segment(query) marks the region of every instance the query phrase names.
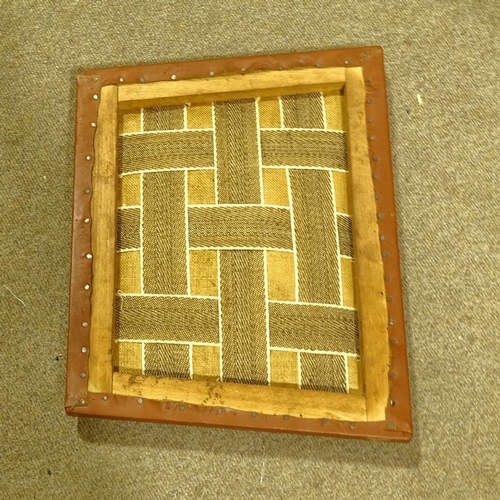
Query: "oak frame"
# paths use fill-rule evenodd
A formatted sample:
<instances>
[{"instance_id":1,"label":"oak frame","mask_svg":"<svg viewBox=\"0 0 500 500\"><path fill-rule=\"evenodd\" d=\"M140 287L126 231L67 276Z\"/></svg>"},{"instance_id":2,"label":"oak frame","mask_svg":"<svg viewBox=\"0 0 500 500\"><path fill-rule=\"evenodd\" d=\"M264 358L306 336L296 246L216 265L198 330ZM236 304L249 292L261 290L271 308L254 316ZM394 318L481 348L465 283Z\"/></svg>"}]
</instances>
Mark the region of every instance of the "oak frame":
<instances>
[{"instance_id":1,"label":"oak frame","mask_svg":"<svg viewBox=\"0 0 500 500\"><path fill-rule=\"evenodd\" d=\"M103 71L113 72L114 81L101 83L100 94L92 94L93 101L98 101L94 143L91 207L90 211L91 227L90 251L85 255L92 265L91 303L90 316L88 370L79 372L80 379L88 380L86 397L75 398L71 377L75 376L75 367L68 362L68 378L66 408L68 414L205 424L200 412L210 415L216 410L218 415L241 414L281 419L279 427L262 425L258 428L338 435L357 435L352 431L360 422L376 429L358 436L407 441L411 436L411 421L405 352L403 353L406 382L403 386L407 408L406 415L397 423L390 421L387 414L395 399L390 400L391 356L388 332L389 319L379 227L368 141L366 112L367 90L362 66L318 65L304 64L302 56L331 54L343 51L325 51L317 53L285 55L286 59L298 59L287 72L272 68L258 67L243 74L230 71L219 76L196 78L161 77L150 83L143 83L143 76L133 83L123 83L124 77L115 78L124 68ZM114 324L114 273L116 221L115 180L117 172L117 115L119 107L124 109L163 105L310 92L344 88L348 115L348 150L353 196L353 231L357 293L359 305L361 355L365 382L365 396L359 396L272 387L261 387L227 383L209 383L191 380L182 381L164 378L133 376L114 373L111 356ZM152 419L139 413L150 403L182 406L183 418L156 417ZM100 406L111 399L118 401L122 398L142 402L132 412L122 414L118 409L111 415L103 415ZM349 425L349 431L323 429L326 420ZM382 65L380 48L366 48L359 57L375 57ZM98 72L83 72L79 78L99 82ZM78 210L76 174L80 159L75 157L75 214ZM74 337L72 312L70 308L69 354ZM255 425L243 425L244 417L237 423L212 424L255 428ZM95 403L96 411L80 411L91 406L89 399ZM200 61L198 65L200 69L215 61ZM81 257L75 251L75 235L73 241L73 259ZM186 407L193 411L193 420L187 417ZM143 72L159 66L137 67ZM261 60L269 60L280 56L263 56ZM222 64L237 60L217 60ZM187 67L197 63L178 63ZM77 122L77 155L79 147ZM88 352L83 345L82 354ZM362 334L369 329L370 335ZM269 400L277 402L270 406ZM219 397L210 397L215 392Z\"/></svg>"}]
</instances>

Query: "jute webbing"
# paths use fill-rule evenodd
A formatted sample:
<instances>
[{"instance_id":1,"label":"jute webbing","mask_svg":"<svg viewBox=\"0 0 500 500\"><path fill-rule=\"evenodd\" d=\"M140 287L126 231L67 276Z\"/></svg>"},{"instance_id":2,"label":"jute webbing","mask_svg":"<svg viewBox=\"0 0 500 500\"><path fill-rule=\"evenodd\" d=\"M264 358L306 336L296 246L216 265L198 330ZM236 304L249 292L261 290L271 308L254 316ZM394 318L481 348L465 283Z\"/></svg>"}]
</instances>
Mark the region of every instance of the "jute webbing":
<instances>
[{"instance_id":1,"label":"jute webbing","mask_svg":"<svg viewBox=\"0 0 500 500\"><path fill-rule=\"evenodd\" d=\"M143 289L145 293L187 294L186 238L185 197L185 172L181 171L163 172L144 174L143 187L143 219L142 226L143 240L142 244L143 264Z\"/></svg>"},{"instance_id":2,"label":"jute webbing","mask_svg":"<svg viewBox=\"0 0 500 500\"><path fill-rule=\"evenodd\" d=\"M346 256L353 257L352 227L351 218L345 215L337 215L337 223L338 229L339 239L340 255Z\"/></svg>"},{"instance_id":3,"label":"jute webbing","mask_svg":"<svg viewBox=\"0 0 500 500\"><path fill-rule=\"evenodd\" d=\"M118 232L117 237L117 249L123 249L140 248L140 217L141 213L139 208L123 208L118 210L117 219Z\"/></svg>"},{"instance_id":4,"label":"jute webbing","mask_svg":"<svg viewBox=\"0 0 500 500\"><path fill-rule=\"evenodd\" d=\"M324 168L347 170L346 148L345 135L337 132L322 130L264 130L261 133L262 161L263 165L299 167Z\"/></svg>"},{"instance_id":5,"label":"jute webbing","mask_svg":"<svg viewBox=\"0 0 500 500\"><path fill-rule=\"evenodd\" d=\"M316 128L320 129L324 128L322 97L318 92L314 94L294 95L282 96L284 128Z\"/></svg>"},{"instance_id":6,"label":"jute webbing","mask_svg":"<svg viewBox=\"0 0 500 500\"><path fill-rule=\"evenodd\" d=\"M184 106L171 106L169 107L163 107L159 108L157 107L144 109L143 114L143 125L144 131L151 131L174 130L182 129L184 126Z\"/></svg>"},{"instance_id":7,"label":"jute webbing","mask_svg":"<svg viewBox=\"0 0 500 500\"><path fill-rule=\"evenodd\" d=\"M356 311L348 309L318 305L287 303L279 303L269 302L269 317L270 343L272 347L293 348L297 349L330 351L354 354L358 352L357 322Z\"/></svg>"},{"instance_id":8,"label":"jute webbing","mask_svg":"<svg viewBox=\"0 0 500 500\"><path fill-rule=\"evenodd\" d=\"M326 356L313 353L300 353L301 367L301 374L302 386L304 389L328 391L339 392L346 392L346 376L345 363L343 357L338 355Z\"/></svg>"},{"instance_id":9,"label":"jute webbing","mask_svg":"<svg viewBox=\"0 0 500 500\"><path fill-rule=\"evenodd\" d=\"M124 135L119 138L119 172L124 173L130 173L145 170L151 170L205 167L213 167L213 148L212 133L208 131L194 131L182 132L173 131L169 132L159 132L144 134Z\"/></svg>"},{"instance_id":10,"label":"jute webbing","mask_svg":"<svg viewBox=\"0 0 500 500\"><path fill-rule=\"evenodd\" d=\"M267 351L266 328L266 309L264 275L264 260L262 251L222 251L220 253L220 286L222 346L222 359L224 379L230 381L263 384L267 384Z\"/></svg>"},{"instance_id":11,"label":"jute webbing","mask_svg":"<svg viewBox=\"0 0 500 500\"><path fill-rule=\"evenodd\" d=\"M122 295L117 296L116 307L117 316L116 333L116 339L172 341L215 343L219 341L219 325L218 300L205 298L151 295Z\"/></svg>"},{"instance_id":12,"label":"jute webbing","mask_svg":"<svg viewBox=\"0 0 500 500\"><path fill-rule=\"evenodd\" d=\"M220 102L214 104L217 175L217 203L230 203L257 204L261 202L260 179L257 120L255 100Z\"/></svg>"},{"instance_id":13,"label":"jute webbing","mask_svg":"<svg viewBox=\"0 0 500 500\"><path fill-rule=\"evenodd\" d=\"M290 170L290 177L292 202L295 224L295 233L299 290L299 300L305 302L332 304L340 304L340 288L337 231L333 201L333 196L329 172L317 170L312 171L298 170Z\"/></svg>"},{"instance_id":14,"label":"jute webbing","mask_svg":"<svg viewBox=\"0 0 500 500\"><path fill-rule=\"evenodd\" d=\"M292 249L293 245L292 240L290 216L289 210L285 209L255 205L223 207L225 206L189 208L189 243L191 248L202 247L236 247L249 248L262 247L286 249Z\"/></svg>"},{"instance_id":15,"label":"jute webbing","mask_svg":"<svg viewBox=\"0 0 500 500\"><path fill-rule=\"evenodd\" d=\"M183 344L151 343L144 344L144 373L147 375L165 376L179 378L186 378L190 376L189 353L190 349L189 345Z\"/></svg>"},{"instance_id":16,"label":"jute webbing","mask_svg":"<svg viewBox=\"0 0 500 500\"><path fill-rule=\"evenodd\" d=\"M118 370L162 376L305 388L315 390L361 393L362 383L358 371L359 344L354 289L348 171L342 94L312 94L146 109L122 116L119 159L120 163L118 226L119 273L117 281L115 364Z\"/></svg>"}]
</instances>

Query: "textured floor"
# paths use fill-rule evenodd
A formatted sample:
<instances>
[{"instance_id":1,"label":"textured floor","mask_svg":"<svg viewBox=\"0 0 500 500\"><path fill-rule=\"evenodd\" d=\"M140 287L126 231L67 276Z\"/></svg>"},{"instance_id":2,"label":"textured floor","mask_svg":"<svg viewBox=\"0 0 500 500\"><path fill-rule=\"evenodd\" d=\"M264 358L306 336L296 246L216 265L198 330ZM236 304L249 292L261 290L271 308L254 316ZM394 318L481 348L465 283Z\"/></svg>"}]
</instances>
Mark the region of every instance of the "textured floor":
<instances>
[{"instance_id":1,"label":"textured floor","mask_svg":"<svg viewBox=\"0 0 500 500\"><path fill-rule=\"evenodd\" d=\"M299 2L284 0L253 1L69 1L65 2L0 0L0 391L0 498L102 499L171 498L498 498L500 451L499 431L500 321L499 137L500 7L496 0L441 2L426 0L357 1L348 6L326 0ZM412 393L416 433L411 445L400 445L284 435L66 418L63 410L76 71L83 68L227 56L378 44L385 49L404 283Z\"/></svg>"}]
</instances>

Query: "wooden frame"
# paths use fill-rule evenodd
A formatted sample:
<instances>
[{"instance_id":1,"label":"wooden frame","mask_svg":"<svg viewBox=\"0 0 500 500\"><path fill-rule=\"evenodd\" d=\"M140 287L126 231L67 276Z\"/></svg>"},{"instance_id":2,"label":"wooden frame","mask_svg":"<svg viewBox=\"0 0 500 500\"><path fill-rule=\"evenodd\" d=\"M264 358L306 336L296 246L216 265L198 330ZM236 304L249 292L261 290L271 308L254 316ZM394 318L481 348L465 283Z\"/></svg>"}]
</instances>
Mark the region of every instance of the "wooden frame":
<instances>
[{"instance_id":1,"label":"wooden frame","mask_svg":"<svg viewBox=\"0 0 500 500\"><path fill-rule=\"evenodd\" d=\"M89 71L80 72L75 153L75 191L66 406L68 414L288 431L408 441L412 433L393 194L381 48L377 47L317 52ZM118 109L313 92L343 88L346 97L348 121L348 155L351 175L356 288L358 298L361 354L365 384L364 396L214 382L135 376L113 373L112 346L114 327L117 145L118 141ZM373 166L382 167L385 183L380 187L373 184L382 174L374 174ZM376 133L370 123L377 123Z\"/></svg>"}]
</instances>

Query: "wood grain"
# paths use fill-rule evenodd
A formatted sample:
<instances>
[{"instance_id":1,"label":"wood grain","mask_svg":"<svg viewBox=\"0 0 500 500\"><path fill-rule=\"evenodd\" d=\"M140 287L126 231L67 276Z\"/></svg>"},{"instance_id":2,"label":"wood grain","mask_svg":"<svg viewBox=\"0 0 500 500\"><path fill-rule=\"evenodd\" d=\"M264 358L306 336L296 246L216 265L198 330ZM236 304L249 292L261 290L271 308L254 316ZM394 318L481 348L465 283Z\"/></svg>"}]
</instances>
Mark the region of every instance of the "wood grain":
<instances>
[{"instance_id":1,"label":"wood grain","mask_svg":"<svg viewBox=\"0 0 500 500\"><path fill-rule=\"evenodd\" d=\"M118 93L116 86L104 86L101 91L95 138L95 158L92 172L91 227L91 249L93 257L90 332L90 345L88 388L89 392L112 392L112 343L114 327L115 271L116 231L116 194L118 129L117 108Z\"/></svg>"},{"instance_id":2,"label":"wood grain","mask_svg":"<svg viewBox=\"0 0 500 500\"><path fill-rule=\"evenodd\" d=\"M361 356L363 367L366 399L367 421L385 420L385 409L387 405L389 390L388 378L389 364L388 319L382 258L379 237L376 208L367 137L365 108L366 94L362 68L348 68L346 72L345 94L347 102L348 128L347 138L348 142L348 159L350 168L353 212L353 234L355 273L355 285L359 309L358 313Z\"/></svg>"},{"instance_id":3,"label":"wood grain","mask_svg":"<svg viewBox=\"0 0 500 500\"><path fill-rule=\"evenodd\" d=\"M348 421L366 421L365 397L361 396L336 393L277 387L261 386L223 382L161 378L150 376L136 376L115 372L113 376L113 393L119 395L130 396L162 401L180 402L208 407L223 407L237 410L261 413L268 415L287 415L305 418L324 418Z\"/></svg>"},{"instance_id":4,"label":"wood grain","mask_svg":"<svg viewBox=\"0 0 500 500\"><path fill-rule=\"evenodd\" d=\"M198 103L241 99L339 90L345 85L345 68L301 68L284 71L263 71L245 74L224 75L212 77L174 81L162 81L146 83L123 85L119 85L118 96L120 109L128 109L189 103Z\"/></svg>"},{"instance_id":5,"label":"wood grain","mask_svg":"<svg viewBox=\"0 0 500 500\"><path fill-rule=\"evenodd\" d=\"M387 331L387 310L375 203L366 132L365 95L362 68L326 68L322 69L299 69L284 73L273 71L250 74L181 81L103 87L95 140L96 156L93 174L92 226L93 280L89 374L89 390L93 392L110 392L164 401L174 401L205 406L220 406L260 413L359 421L384 420L388 396L388 381L389 353ZM366 397L325 392L213 382L112 374L111 350L113 330L115 241L117 122L117 105L136 107L193 102L238 99L249 97L311 92L316 84L324 91L334 85L337 89L345 84L348 115L348 150L353 200L353 233L355 258L356 292L359 299L360 337Z\"/></svg>"}]
</instances>

